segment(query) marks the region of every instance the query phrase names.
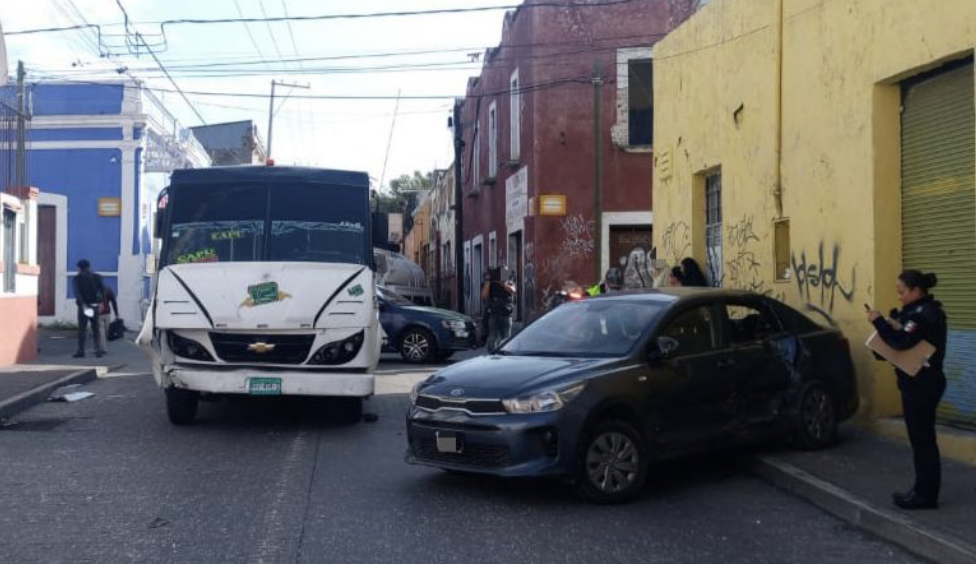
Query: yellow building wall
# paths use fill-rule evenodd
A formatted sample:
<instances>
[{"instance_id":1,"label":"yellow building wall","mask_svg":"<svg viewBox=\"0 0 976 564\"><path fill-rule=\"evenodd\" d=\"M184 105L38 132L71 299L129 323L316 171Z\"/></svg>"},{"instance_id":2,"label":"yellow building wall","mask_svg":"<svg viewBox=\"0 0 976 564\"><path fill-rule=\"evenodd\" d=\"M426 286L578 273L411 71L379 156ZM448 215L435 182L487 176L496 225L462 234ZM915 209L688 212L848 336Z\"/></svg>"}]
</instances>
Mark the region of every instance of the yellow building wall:
<instances>
[{"instance_id":1,"label":"yellow building wall","mask_svg":"<svg viewBox=\"0 0 976 564\"><path fill-rule=\"evenodd\" d=\"M413 217L413 226L405 239L404 250L404 255L419 265L423 265L423 252L424 246L430 242L430 203L429 199L425 199L420 205Z\"/></svg>"},{"instance_id":2,"label":"yellow building wall","mask_svg":"<svg viewBox=\"0 0 976 564\"><path fill-rule=\"evenodd\" d=\"M851 340L860 386L863 416L885 417L901 413L891 367L875 362L862 344L871 332L862 304L869 303L884 311L897 305L893 286L900 269L900 81L951 60L971 55L976 44L976 0L719 0L710 4L655 46L655 190L655 243L660 257L675 263L684 256L693 256L704 264L704 172L722 170L724 286L758 291L783 300L817 318L825 313ZM773 221L783 218L790 219L790 279L778 280L774 273ZM781 172L782 215L776 202L778 167ZM777 148L782 123L782 157Z\"/></svg>"}]
</instances>

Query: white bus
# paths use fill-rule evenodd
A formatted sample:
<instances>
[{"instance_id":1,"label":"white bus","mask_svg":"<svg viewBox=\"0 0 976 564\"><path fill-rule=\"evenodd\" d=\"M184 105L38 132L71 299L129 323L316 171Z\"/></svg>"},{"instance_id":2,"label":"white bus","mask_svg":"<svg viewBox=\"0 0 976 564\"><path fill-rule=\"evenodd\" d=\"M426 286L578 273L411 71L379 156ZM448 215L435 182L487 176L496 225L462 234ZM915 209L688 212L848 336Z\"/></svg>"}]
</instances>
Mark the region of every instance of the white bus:
<instances>
[{"instance_id":1,"label":"white bus","mask_svg":"<svg viewBox=\"0 0 976 564\"><path fill-rule=\"evenodd\" d=\"M151 307L137 342L152 359L155 379L165 392L168 415L173 425L189 424L195 419L199 398L229 394L256 395L296 395L333 397L341 419L358 422L362 414L363 399L373 394L375 371L382 344L377 305L371 236L368 177L365 173L293 167L247 166L176 171L158 203L157 235L162 241Z\"/></svg>"}]
</instances>

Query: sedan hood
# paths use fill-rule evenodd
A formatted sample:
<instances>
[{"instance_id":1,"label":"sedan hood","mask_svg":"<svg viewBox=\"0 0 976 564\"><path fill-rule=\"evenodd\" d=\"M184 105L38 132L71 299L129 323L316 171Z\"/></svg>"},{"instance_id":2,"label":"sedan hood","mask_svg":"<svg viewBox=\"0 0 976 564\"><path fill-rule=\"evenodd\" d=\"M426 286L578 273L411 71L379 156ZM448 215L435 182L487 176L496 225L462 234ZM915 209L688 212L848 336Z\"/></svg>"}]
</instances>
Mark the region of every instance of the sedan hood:
<instances>
[{"instance_id":1,"label":"sedan hood","mask_svg":"<svg viewBox=\"0 0 976 564\"><path fill-rule=\"evenodd\" d=\"M472 321L470 317L448 310L423 306L400 306L406 310L421 313L434 316L445 319L453 319L468 322Z\"/></svg>"},{"instance_id":2,"label":"sedan hood","mask_svg":"<svg viewBox=\"0 0 976 564\"><path fill-rule=\"evenodd\" d=\"M507 356L482 356L449 367L434 374L419 393L431 395L460 397L457 390L462 388L461 397L476 398L509 398L552 385L567 383L575 376L580 376L613 361L600 359L529 357Z\"/></svg>"}]
</instances>

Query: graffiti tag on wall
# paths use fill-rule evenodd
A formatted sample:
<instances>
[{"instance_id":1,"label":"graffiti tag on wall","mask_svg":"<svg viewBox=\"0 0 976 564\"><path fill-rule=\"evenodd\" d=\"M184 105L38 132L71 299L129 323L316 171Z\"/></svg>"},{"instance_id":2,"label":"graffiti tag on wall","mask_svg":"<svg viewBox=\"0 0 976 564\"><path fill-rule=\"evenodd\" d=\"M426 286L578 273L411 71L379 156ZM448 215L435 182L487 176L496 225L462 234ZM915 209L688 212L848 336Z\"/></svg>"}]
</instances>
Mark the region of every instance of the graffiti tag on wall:
<instances>
[{"instance_id":1,"label":"graffiti tag on wall","mask_svg":"<svg viewBox=\"0 0 976 564\"><path fill-rule=\"evenodd\" d=\"M767 287L767 281L762 275L762 265L758 257L754 244L760 242L760 238L754 230L754 216L744 215L739 221L729 224L726 228L726 235L727 254L729 258L725 264L722 283L728 287L750 291L764 295L770 295L771 291Z\"/></svg>"},{"instance_id":2,"label":"graffiti tag on wall","mask_svg":"<svg viewBox=\"0 0 976 564\"><path fill-rule=\"evenodd\" d=\"M691 242L691 230L687 223L683 222L677 222L668 226L664 231L662 235L662 245L660 249L664 257L668 259L672 264L677 264L683 258L689 255L692 249Z\"/></svg>"},{"instance_id":3,"label":"graffiti tag on wall","mask_svg":"<svg viewBox=\"0 0 976 564\"><path fill-rule=\"evenodd\" d=\"M594 238L595 222L591 220L586 220L582 214L574 216L569 216L563 219L561 223L563 234L563 239L560 246L562 252L570 256L577 257L589 256L594 252L595 246Z\"/></svg>"},{"instance_id":4,"label":"graffiti tag on wall","mask_svg":"<svg viewBox=\"0 0 976 564\"><path fill-rule=\"evenodd\" d=\"M809 303L817 303L829 312L833 311L837 295L849 303L853 302L856 285L856 269L851 266L850 275L845 281L840 278L840 246L834 245L831 256L825 257L824 243L820 242L817 256L808 258L806 252L802 251L799 257L793 252L791 258L792 274L796 282L800 296Z\"/></svg>"}]
</instances>

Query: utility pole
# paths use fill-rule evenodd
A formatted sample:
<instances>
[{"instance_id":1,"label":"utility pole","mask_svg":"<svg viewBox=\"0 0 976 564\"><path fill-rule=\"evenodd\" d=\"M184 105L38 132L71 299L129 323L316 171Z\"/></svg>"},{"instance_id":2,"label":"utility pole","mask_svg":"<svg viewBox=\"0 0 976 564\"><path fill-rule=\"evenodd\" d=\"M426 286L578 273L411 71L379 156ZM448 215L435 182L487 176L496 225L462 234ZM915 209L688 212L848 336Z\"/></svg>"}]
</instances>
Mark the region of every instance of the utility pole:
<instances>
[{"instance_id":1,"label":"utility pole","mask_svg":"<svg viewBox=\"0 0 976 564\"><path fill-rule=\"evenodd\" d=\"M17 74L17 111L18 111L16 132L15 167L15 186L19 187L23 187L27 184L26 171L26 123L27 115L26 76L25 68L23 62L19 60Z\"/></svg>"},{"instance_id":2,"label":"utility pole","mask_svg":"<svg viewBox=\"0 0 976 564\"><path fill-rule=\"evenodd\" d=\"M461 118L461 111L462 105L460 100L455 100L453 112L454 156L454 204L452 208L454 212L455 226L454 248L455 260L456 292L459 312L464 312L465 308L464 283L463 224L462 202L463 194L462 161L464 145Z\"/></svg>"},{"instance_id":3,"label":"utility pole","mask_svg":"<svg viewBox=\"0 0 976 564\"><path fill-rule=\"evenodd\" d=\"M594 235L595 247L595 270L597 284L601 281L603 276L602 269L602 250L603 246L602 233L603 185L603 148L602 119L602 89L604 82L602 75L602 65L600 60L595 60L592 82L594 90L593 95L594 151L594 219L595 231Z\"/></svg>"},{"instance_id":4,"label":"utility pole","mask_svg":"<svg viewBox=\"0 0 976 564\"><path fill-rule=\"evenodd\" d=\"M268 133L267 154L267 158L272 158L273 124L275 114L277 113L274 106L275 100L275 92L276 86L283 86L291 88L295 88L310 89L310 85L303 85L291 83L287 83L280 81L272 80L271 85L271 93L269 110Z\"/></svg>"}]
</instances>

